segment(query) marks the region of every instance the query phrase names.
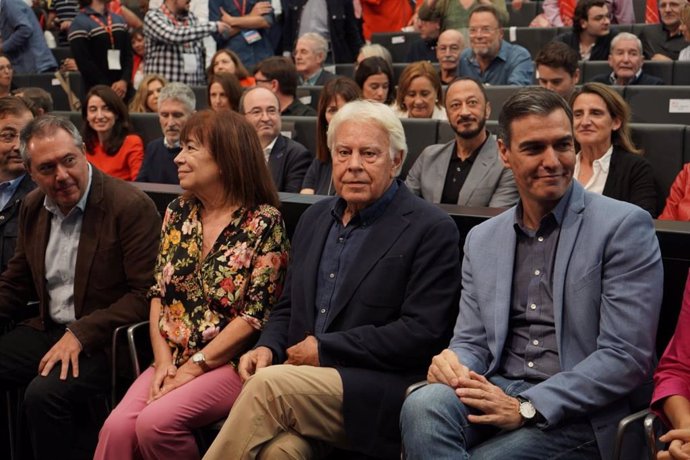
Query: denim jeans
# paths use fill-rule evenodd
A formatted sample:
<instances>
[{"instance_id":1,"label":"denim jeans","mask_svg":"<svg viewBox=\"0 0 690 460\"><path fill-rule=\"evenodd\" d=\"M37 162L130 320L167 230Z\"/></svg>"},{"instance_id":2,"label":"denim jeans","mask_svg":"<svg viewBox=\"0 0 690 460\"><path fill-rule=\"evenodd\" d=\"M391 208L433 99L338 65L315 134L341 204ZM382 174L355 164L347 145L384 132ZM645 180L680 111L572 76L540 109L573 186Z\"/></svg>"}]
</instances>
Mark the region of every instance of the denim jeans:
<instances>
[{"instance_id":1,"label":"denim jeans","mask_svg":"<svg viewBox=\"0 0 690 460\"><path fill-rule=\"evenodd\" d=\"M586 418L571 419L556 427L544 430L534 426L527 426L511 431L503 431L491 426L473 424L467 421L467 414L478 413L462 404L452 388L442 384L430 384L416 391L407 398L401 411L401 431L405 455L408 460L427 459L439 460L482 459L600 459L594 432ZM511 380L498 376L488 379L510 396L515 396L530 388L532 384L519 380Z\"/></svg>"}]
</instances>

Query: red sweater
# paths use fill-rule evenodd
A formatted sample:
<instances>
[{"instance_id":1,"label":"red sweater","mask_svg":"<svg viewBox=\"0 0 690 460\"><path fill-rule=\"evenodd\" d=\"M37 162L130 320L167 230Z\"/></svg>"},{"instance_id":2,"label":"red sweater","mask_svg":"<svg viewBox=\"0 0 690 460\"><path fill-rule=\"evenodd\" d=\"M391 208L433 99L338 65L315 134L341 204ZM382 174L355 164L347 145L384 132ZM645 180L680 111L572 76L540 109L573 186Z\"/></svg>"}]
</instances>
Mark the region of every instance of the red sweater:
<instances>
[{"instance_id":1,"label":"red sweater","mask_svg":"<svg viewBox=\"0 0 690 460\"><path fill-rule=\"evenodd\" d=\"M144 147L143 142L139 136L134 134L129 134L125 139L120 149L115 156L108 156L101 145L97 143L92 152L87 152L87 158L92 165L108 175L130 181L135 181L142 164L144 156Z\"/></svg>"}]
</instances>

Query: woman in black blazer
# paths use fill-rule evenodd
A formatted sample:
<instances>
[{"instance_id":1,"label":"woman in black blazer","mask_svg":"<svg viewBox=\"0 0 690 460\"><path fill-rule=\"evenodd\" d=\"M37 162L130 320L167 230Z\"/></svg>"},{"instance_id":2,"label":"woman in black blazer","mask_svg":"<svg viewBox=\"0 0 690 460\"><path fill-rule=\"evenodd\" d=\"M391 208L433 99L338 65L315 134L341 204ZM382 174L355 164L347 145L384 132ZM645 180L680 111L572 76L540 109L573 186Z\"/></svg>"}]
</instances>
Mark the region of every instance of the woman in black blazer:
<instances>
[{"instance_id":1,"label":"woman in black blazer","mask_svg":"<svg viewBox=\"0 0 690 460\"><path fill-rule=\"evenodd\" d=\"M629 129L630 108L617 91L606 85L599 83L587 83L573 93L570 99L570 104L573 110L573 119L575 139L579 147L575 169L575 178L588 190L616 199L633 203L646 210L655 218L657 214L657 194L651 166L632 142Z\"/></svg>"}]
</instances>

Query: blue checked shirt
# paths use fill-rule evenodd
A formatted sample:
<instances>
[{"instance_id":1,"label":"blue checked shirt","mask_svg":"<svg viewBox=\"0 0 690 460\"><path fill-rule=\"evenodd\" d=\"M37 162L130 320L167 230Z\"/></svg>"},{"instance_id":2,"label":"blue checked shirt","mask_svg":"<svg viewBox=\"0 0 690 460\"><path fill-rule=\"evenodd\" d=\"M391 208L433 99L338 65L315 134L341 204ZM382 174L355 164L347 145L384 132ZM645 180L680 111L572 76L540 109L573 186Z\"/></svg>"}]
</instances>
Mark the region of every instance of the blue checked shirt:
<instances>
[{"instance_id":1,"label":"blue checked shirt","mask_svg":"<svg viewBox=\"0 0 690 460\"><path fill-rule=\"evenodd\" d=\"M145 74L162 74L169 82L178 82L198 86L206 84L204 69L205 59L205 50L203 46L202 39L217 31L218 27L218 22L201 23L191 12L185 17L179 16L172 20L172 15L164 4L160 8L148 11L144 21L145 49ZM184 65L183 54L192 54L196 56L197 68L194 73L184 73Z\"/></svg>"}]
</instances>

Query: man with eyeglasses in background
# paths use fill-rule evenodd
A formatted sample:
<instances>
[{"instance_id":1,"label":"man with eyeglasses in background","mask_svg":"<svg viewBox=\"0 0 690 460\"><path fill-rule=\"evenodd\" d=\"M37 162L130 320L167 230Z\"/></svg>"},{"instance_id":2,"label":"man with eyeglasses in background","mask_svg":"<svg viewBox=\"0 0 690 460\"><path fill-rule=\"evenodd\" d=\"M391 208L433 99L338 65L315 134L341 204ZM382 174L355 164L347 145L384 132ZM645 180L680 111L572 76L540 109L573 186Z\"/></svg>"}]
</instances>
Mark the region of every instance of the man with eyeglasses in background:
<instances>
[{"instance_id":1,"label":"man with eyeglasses in background","mask_svg":"<svg viewBox=\"0 0 690 460\"><path fill-rule=\"evenodd\" d=\"M270 173L279 192L299 193L304 177L313 157L306 147L299 143L280 134L282 126L280 115L279 102L277 96L267 88L255 87L247 90L243 95L240 101L240 111L244 114L245 118L255 129L259 138Z\"/></svg>"},{"instance_id":2,"label":"man with eyeglasses in background","mask_svg":"<svg viewBox=\"0 0 690 460\"><path fill-rule=\"evenodd\" d=\"M641 32L639 36L643 44L644 54L645 59L649 59L657 61L663 61L678 60L679 55L681 50L690 44L685 39L680 29L681 21L681 12L682 8L686 2L685 0L660 0L658 4L661 22L652 26L645 27Z\"/></svg>"},{"instance_id":3,"label":"man with eyeglasses in background","mask_svg":"<svg viewBox=\"0 0 690 460\"><path fill-rule=\"evenodd\" d=\"M610 13L606 0L582 0L577 5L574 12L572 31L558 36L555 40L565 42L578 53L579 60L588 61L604 60L608 59L611 42L616 33L610 29Z\"/></svg>"},{"instance_id":4,"label":"man with eyeglasses in background","mask_svg":"<svg viewBox=\"0 0 690 460\"><path fill-rule=\"evenodd\" d=\"M470 47L462 52L458 69L458 75L475 77L483 83L489 85L531 85L533 81L534 67L530 54L526 49L503 40L503 32L498 12L492 5L484 4L479 4L470 11L469 24L469 35Z\"/></svg>"}]
</instances>

